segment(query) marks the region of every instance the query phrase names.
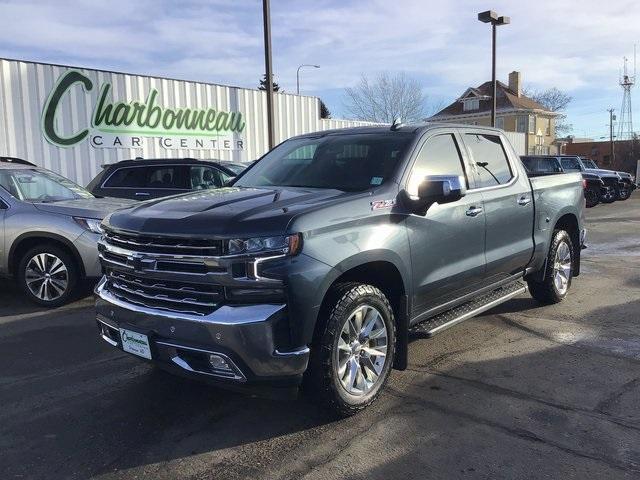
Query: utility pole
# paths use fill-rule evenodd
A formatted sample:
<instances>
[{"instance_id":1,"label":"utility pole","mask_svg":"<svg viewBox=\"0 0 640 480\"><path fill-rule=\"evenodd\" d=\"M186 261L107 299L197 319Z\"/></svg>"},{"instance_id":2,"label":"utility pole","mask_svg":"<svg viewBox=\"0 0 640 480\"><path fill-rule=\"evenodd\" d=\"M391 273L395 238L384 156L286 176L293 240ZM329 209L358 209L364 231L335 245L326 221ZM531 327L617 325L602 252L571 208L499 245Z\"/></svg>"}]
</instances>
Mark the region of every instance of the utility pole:
<instances>
[{"instance_id":1,"label":"utility pole","mask_svg":"<svg viewBox=\"0 0 640 480\"><path fill-rule=\"evenodd\" d=\"M609 124L610 130L610 165L614 165L615 163L615 151L614 146L613 123L616 119L616 116L614 114L614 109L612 108L608 110L610 118Z\"/></svg>"},{"instance_id":2,"label":"utility pole","mask_svg":"<svg viewBox=\"0 0 640 480\"><path fill-rule=\"evenodd\" d=\"M274 123L273 100L274 93L273 86L272 58L271 51L271 37L270 14L270 4L269 0L263 0L264 41L265 55L266 84L267 102L267 117L268 143L269 151L273 148L275 143L274 136Z\"/></svg>"}]
</instances>

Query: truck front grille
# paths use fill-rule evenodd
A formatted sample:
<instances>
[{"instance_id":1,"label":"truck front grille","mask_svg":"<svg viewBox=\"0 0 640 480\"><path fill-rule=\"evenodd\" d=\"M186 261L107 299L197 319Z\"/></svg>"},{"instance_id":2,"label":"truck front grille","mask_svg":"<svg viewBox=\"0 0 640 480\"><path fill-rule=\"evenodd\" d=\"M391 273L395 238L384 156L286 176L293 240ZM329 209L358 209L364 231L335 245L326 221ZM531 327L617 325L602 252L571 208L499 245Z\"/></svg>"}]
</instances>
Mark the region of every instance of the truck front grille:
<instances>
[{"instance_id":1,"label":"truck front grille","mask_svg":"<svg viewBox=\"0 0 640 480\"><path fill-rule=\"evenodd\" d=\"M114 295L131 303L153 308L198 315L206 315L214 311L223 300L223 286L208 284L195 284L152 279L142 276L108 269L106 273L107 283L104 287Z\"/></svg>"},{"instance_id":2,"label":"truck front grille","mask_svg":"<svg viewBox=\"0 0 640 480\"><path fill-rule=\"evenodd\" d=\"M140 252L151 253L181 255L208 256L218 256L223 254L223 240L196 239L164 237L139 235L134 234L117 232L107 229L104 233L103 237L105 242L111 245Z\"/></svg>"}]
</instances>

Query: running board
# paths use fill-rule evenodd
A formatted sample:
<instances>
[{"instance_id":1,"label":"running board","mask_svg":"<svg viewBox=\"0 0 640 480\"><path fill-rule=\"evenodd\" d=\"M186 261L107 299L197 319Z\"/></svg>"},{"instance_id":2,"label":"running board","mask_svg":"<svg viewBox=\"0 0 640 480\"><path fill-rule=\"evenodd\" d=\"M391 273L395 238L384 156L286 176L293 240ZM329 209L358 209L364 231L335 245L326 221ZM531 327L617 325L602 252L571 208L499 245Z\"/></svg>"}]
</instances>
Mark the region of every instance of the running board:
<instances>
[{"instance_id":1,"label":"running board","mask_svg":"<svg viewBox=\"0 0 640 480\"><path fill-rule=\"evenodd\" d=\"M430 337L446 329L463 321L478 315L527 291L526 283L517 281L492 291L475 299L434 316L415 325L410 328L410 333L422 336Z\"/></svg>"}]
</instances>

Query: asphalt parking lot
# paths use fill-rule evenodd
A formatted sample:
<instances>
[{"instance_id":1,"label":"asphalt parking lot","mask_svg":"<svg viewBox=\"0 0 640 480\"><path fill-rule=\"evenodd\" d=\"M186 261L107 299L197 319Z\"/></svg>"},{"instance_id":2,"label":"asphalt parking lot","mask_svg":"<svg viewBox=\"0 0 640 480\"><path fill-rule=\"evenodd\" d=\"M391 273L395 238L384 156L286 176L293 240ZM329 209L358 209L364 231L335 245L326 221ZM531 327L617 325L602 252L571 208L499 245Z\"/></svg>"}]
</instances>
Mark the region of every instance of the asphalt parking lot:
<instances>
[{"instance_id":1,"label":"asphalt parking lot","mask_svg":"<svg viewBox=\"0 0 640 480\"><path fill-rule=\"evenodd\" d=\"M97 338L91 297L51 312L26 304L9 282L0 283L0 470L5 478L53 479L64 478L189 478L198 479L259 478L378 479L401 478L640 478L640 193L630 200L588 209L589 248L583 252L583 274L574 281L569 299L559 305L543 308L525 295L430 339L413 339L408 371L393 373L388 388L376 404L355 417L337 421L308 401L276 401L244 396L161 374L126 354L114 350Z\"/></svg>"}]
</instances>

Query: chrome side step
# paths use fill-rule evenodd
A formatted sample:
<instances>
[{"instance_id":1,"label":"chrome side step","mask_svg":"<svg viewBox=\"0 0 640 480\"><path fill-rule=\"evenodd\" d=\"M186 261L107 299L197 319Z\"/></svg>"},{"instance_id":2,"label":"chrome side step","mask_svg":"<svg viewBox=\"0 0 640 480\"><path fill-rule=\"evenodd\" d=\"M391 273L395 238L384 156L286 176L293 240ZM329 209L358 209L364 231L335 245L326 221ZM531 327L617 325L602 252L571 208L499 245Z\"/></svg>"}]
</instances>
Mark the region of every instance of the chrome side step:
<instances>
[{"instance_id":1,"label":"chrome side step","mask_svg":"<svg viewBox=\"0 0 640 480\"><path fill-rule=\"evenodd\" d=\"M492 291L473 300L439 314L410 327L410 333L430 337L446 329L463 321L478 315L527 291L527 286L525 282L517 281Z\"/></svg>"}]
</instances>

